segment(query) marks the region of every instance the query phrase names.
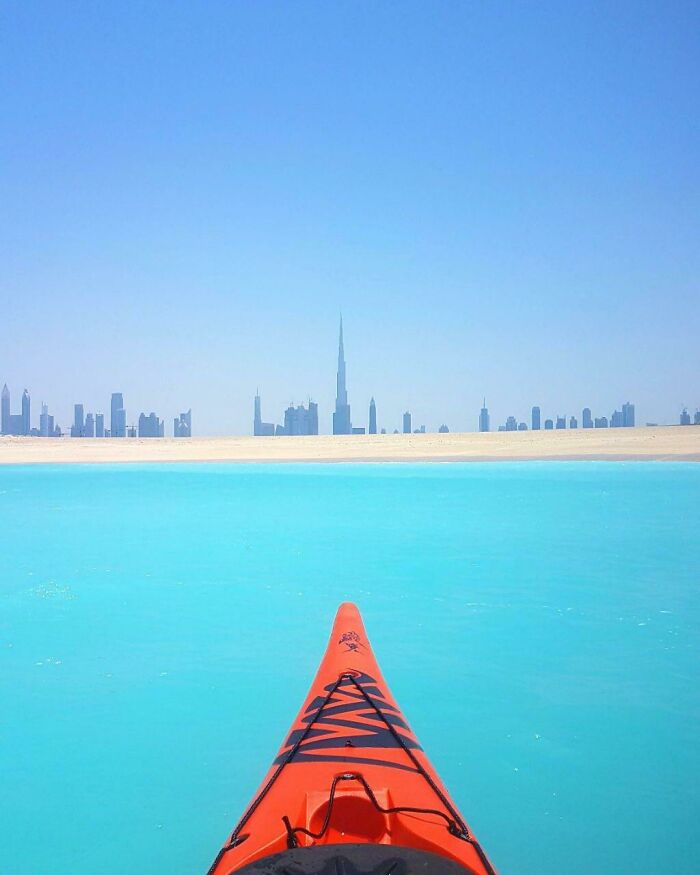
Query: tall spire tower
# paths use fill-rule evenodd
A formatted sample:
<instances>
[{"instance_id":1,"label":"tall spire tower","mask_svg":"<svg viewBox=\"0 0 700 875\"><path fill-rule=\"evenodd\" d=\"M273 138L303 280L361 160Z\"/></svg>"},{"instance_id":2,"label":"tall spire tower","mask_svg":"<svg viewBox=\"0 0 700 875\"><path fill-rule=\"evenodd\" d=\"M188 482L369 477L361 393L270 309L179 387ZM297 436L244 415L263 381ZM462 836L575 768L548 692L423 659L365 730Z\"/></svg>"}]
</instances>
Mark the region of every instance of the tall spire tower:
<instances>
[{"instance_id":1,"label":"tall spire tower","mask_svg":"<svg viewBox=\"0 0 700 875\"><path fill-rule=\"evenodd\" d=\"M344 434L352 434L352 429L350 415L350 408L347 397L346 376L346 367L344 354L343 323L341 314L340 320L337 377L337 387L335 411L333 415L333 434L337 435Z\"/></svg>"}]
</instances>

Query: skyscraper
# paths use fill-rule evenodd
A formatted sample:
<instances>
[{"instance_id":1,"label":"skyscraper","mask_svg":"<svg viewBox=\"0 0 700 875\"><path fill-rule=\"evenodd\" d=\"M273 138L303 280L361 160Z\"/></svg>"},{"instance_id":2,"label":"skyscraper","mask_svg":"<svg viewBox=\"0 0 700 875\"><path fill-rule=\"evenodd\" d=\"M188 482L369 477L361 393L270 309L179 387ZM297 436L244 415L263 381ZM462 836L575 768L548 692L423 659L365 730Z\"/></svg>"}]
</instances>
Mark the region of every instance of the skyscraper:
<instances>
[{"instance_id":1,"label":"skyscraper","mask_svg":"<svg viewBox=\"0 0 700 875\"><path fill-rule=\"evenodd\" d=\"M541 412L539 406L533 406L531 414L531 424L532 430L541 430Z\"/></svg>"},{"instance_id":2,"label":"skyscraper","mask_svg":"<svg viewBox=\"0 0 700 875\"><path fill-rule=\"evenodd\" d=\"M610 421L610 427L612 428L623 427L623 415L621 410L615 410L612 414Z\"/></svg>"},{"instance_id":3,"label":"skyscraper","mask_svg":"<svg viewBox=\"0 0 700 875\"><path fill-rule=\"evenodd\" d=\"M479 419L479 432L490 432L490 419L488 410L486 406L485 396L483 400L483 405L480 412Z\"/></svg>"},{"instance_id":4,"label":"skyscraper","mask_svg":"<svg viewBox=\"0 0 700 875\"><path fill-rule=\"evenodd\" d=\"M55 424L53 415L49 415L47 404L42 404L41 409L39 434L43 437L61 437L61 430L59 426Z\"/></svg>"},{"instance_id":5,"label":"skyscraper","mask_svg":"<svg viewBox=\"0 0 700 875\"><path fill-rule=\"evenodd\" d=\"M407 410L403 415L403 434L411 434L411 413Z\"/></svg>"},{"instance_id":6,"label":"skyscraper","mask_svg":"<svg viewBox=\"0 0 700 875\"><path fill-rule=\"evenodd\" d=\"M138 425L138 436L141 438L155 438L164 436L164 422L158 418L153 411L147 417L144 413L140 413Z\"/></svg>"},{"instance_id":7,"label":"skyscraper","mask_svg":"<svg viewBox=\"0 0 700 875\"><path fill-rule=\"evenodd\" d=\"M84 423L84 408L83 404L74 404L74 423L71 429L71 437L83 437L85 428Z\"/></svg>"},{"instance_id":8,"label":"skyscraper","mask_svg":"<svg viewBox=\"0 0 700 875\"><path fill-rule=\"evenodd\" d=\"M309 430L309 434L314 435L318 435L319 431L318 416L318 404L309 399L308 406L307 419Z\"/></svg>"},{"instance_id":9,"label":"skyscraper","mask_svg":"<svg viewBox=\"0 0 700 875\"><path fill-rule=\"evenodd\" d=\"M575 416L571 415L569 422L569 428L572 429L577 429L578 427L578 422Z\"/></svg>"},{"instance_id":10,"label":"skyscraper","mask_svg":"<svg viewBox=\"0 0 700 875\"><path fill-rule=\"evenodd\" d=\"M84 436L90 438L95 438L95 419L93 413L89 412L85 418L84 432Z\"/></svg>"},{"instance_id":11,"label":"skyscraper","mask_svg":"<svg viewBox=\"0 0 700 875\"><path fill-rule=\"evenodd\" d=\"M336 404L335 411L333 415L333 435L352 434L350 406L348 402L346 383L346 369L344 353L343 328L342 314L340 320L337 377L337 385Z\"/></svg>"},{"instance_id":12,"label":"skyscraper","mask_svg":"<svg viewBox=\"0 0 700 875\"><path fill-rule=\"evenodd\" d=\"M368 430L369 434L377 434L376 407L374 398L372 397L370 402L369 411L369 426Z\"/></svg>"},{"instance_id":13,"label":"skyscraper","mask_svg":"<svg viewBox=\"0 0 700 875\"><path fill-rule=\"evenodd\" d=\"M22 435L29 435L31 432L30 397L27 389L25 389L22 398Z\"/></svg>"},{"instance_id":14,"label":"skyscraper","mask_svg":"<svg viewBox=\"0 0 700 875\"><path fill-rule=\"evenodd\" d=\"M566 427L566 421L565 417L562 417L558 416L556 422L556 429L565 429Z\"/></svg>"},{"instance_id":15,"label":"skyscraper","mask_svg":"<svg viewBox=\"0 0 700 875\"><path fill-rule=\"evenodd\" d=\"M40 436L45 437L50 437L49 428L49 420L48 407L45 403L41 405L40 424Z\"/></svg>"},{"instance_id":16,"label":"skyscraper","mask_svg":"<svg viewBox=\"0 0 700 875\"><path fill-rule=\"evenodd\" d=\"M594 425L590 408L587 407L582 410L582 426L584 429L593 428L593 424Z\"/></svg>"},{"instance_id":17,"label":"skyscraper","mask_svg":"<svg viewBox=\"0 0 700 875\"><path fill-rule=\"evenodd\" d=\"M318 404L309 400L308 409L302 405L295 407L292 404L285 412L283 434L288 436L301 435L318 435Z\"/></svg>"},{"instance_id":18,"label":"skyscraper","mask_svg":"<svg viewBox=\"0 0 700 875\"><path fill-rule=\"evenodd\" d=\"M260 436L260 427L262 422L261 405L261 399L258 390L256 393L254 400L254 436Z\"/></svg>"},{"instance_id":19,"label":"skyscraper","mask_svg":"<svg viewBox=\"0 0 700 875\"><path fill-rule=\"evenodd\" d=\"M515 417L511 415L507 419L505 426L505 431L516 431L518 426L517 421Z\"/></svg>"},{"instance_id":20,"label":"skyscraper","mask_svg":"<svg viewBox=\"0 0 700 875\"><path fill-rule=\"evenodd\" d=\"M174 429L173 433L174 437L192 437L192 429L191 408L186 412L181 413L179 417L175 417L174 422Z\"/></svg>"},{"instance_id":21,"label":"skyscraper","mask_svg":"<svg viewBox=\"0 0 700 875\"><path fill-rule=\"evenodd\" d=\"M0 402L0 431L3 435L7 435L11 433L10 413L10 393L7 384L5 384L2 391Z\"/></svg>"},{"instance_id":22,"label":"skyscraper","mask_svg":"<svg viewBox=\"0 0 700 875\"><path fill-rule=\"evenodd\" d=\"M635 423L635 406L629 402L624 403L622 406L622 423L623 427L634 427Z\"/></svg>"},{"instance_id":23,"label":"skyscraper","mask_svg":"<svg viewBox=\"0 0 700 875\"><path fill-rule=\"evenodd\" d=\"M113 393L111 397L111 412L110 433L111 437L126 437L126 412L124 406L122 393Z\"/></svg>"},{"instance_id":24,"label":"skyscraper","mask_svg":"<svg viewBox=\"0 0 700 875\"><path fill-rule=\"evenodd\" d=\"M686 408L683 409L680 416L680 425L691 425L691 418ZM3 428L3 433L7 433L4 430Z\"/></svg>"},{"instance_id":25,"label":"skyscraper","mask_svg":"<svg viewBox=\"0 0 700 875\"><path fill-rule=\"evenodd\" d=\"M98 413L95 418L95 436L99 438L104 438L104 414Z\"/></svg>"},{"instance_id":26,"label":"skyscraper","mask_svg":"<svg viewBox=\"0 0 700 875\"><path fill-rule=\"evenodd\" d=\"M254 403L254 436L273 436L275 433L275 427L273 423L263 422L261 412L261 400L259 391L256 391Z\"/></svg>"}]
</instances>

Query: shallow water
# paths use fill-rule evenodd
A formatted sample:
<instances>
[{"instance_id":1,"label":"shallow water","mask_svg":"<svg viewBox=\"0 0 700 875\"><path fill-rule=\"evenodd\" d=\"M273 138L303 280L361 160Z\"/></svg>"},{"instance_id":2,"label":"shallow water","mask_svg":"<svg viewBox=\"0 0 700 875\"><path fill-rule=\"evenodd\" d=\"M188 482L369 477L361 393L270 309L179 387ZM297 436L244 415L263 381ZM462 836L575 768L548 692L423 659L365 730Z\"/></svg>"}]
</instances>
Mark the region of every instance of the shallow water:
<instances>
[{"instance_id":1,"label":"shallow water","mask_svg":"<svg viewBox=\"0 0 700 875\"><path fill-rule=\"evenodd\" d=\"M276 466L202 465L0 467L0 874L203 875L263 775L308 689L339 601L357 601L385 676L441 776L502 875L590 875L591 871L641 875L699 872L700 694L700 465L560 462L469 465Z\"/></svg>"}]
</instances>

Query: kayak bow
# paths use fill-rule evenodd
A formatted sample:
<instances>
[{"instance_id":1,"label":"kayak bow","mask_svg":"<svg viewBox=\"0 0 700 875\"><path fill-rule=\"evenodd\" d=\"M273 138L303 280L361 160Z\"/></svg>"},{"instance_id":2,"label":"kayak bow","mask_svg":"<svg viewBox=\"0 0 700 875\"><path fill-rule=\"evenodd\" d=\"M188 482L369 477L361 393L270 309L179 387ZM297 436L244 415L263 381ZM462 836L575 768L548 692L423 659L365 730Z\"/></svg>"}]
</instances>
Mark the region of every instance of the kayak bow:
<instances>
[{"instance_id":1,"label":"kayak bow","mask_svg":"<svg viewBox=\"0 0 700 875\"><path fill-rule=\"evenodd\" d=\"M424 875L497 875L482 849L451 800L384 681L368 641L358 609L346 602L338 610L328 647L304 705L255 797L209 869L208 875L307 875L330 875L338 872L407 875L420 872Z\"/></svg>"}]
</instances>

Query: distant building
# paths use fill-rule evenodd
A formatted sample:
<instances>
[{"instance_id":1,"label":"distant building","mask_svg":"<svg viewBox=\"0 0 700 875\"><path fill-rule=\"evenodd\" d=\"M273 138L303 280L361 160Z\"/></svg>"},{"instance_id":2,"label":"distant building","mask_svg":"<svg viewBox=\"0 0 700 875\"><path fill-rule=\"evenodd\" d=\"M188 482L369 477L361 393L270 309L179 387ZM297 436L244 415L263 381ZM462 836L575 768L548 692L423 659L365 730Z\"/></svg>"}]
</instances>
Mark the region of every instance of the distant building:
<instances>
[{"instance_id":1,"label":"distant building","mask_svg":"<svg viewBox=\"0 0 700 875\"><path fill-rule=\"evenodd\" d=\"M105 437L104 418L104 414L98 413L95 418L95 435L97 438L101 438Z\"/></svg>"},{"instance_id":2,"label":"distant building","mask_svg":"<svg viewBox=\"0 0 700 875\"><path fill-rule=\"evenodd\" d=\"M382 428L380 433L382 434L386 434L387 432L386 428Z\"/></svg>"},{"instance_id":3,"label":"distant building","mask_svg":"<svg viewBox=\"0 0 700 875\"><path fill-rule=\"evenodd\" d=\"M700 425L700 409L697 409L694 415L694 419L693 421L695 425Z\"/></svg>"},{"instance_id":4,"label":"distant building","mask_svg":"<svg viewBox=\"0 0 700 875\"><path fill-rule=\"evenodd\" d=\"M584 429L593 428L594 425L590 408L587 407L582 410L582 426Z\"/></svg>"},{"instance_id":5,"label":"distant building","mask_svg":"<svg viewBox=\"0 0 700 875\"><path fill-rule=\"evenodd\" d=\"M411 413L407 411L403 415L403 434L411 434Z\"/></svg>"},{"instance_id":6,"label":"distant building","mask_svg":"<svg viewBox=\"0 0 700 875\"><path fill-rule=\"evenodd\" d=\"M40 421L40 435L43 437L49 437L49 423L48 408L46 404L42 404L41 408Z\"/></svg>"},{"instance_id":7,"label":"distant building","mask_svg":"<svg viewBox=\"0 0 700 875\"><path fill-rule=\"evenodd\" d=\"M31 433L31 400L27 389L25 388L22 398L22 435L28 435Z\"/></svg>"},{"instance_id":8,"label":"distant building","mask_svg":"<svg viewBox=\"0 0 700 875\"><path fill-rule=\"evenodd\" d=\"M608 428L608 421L607 417L603 416L598 418L595 418L594 423L594 428Z\"/></svg>"},{"instance_id":9,"label":"distant building","mask_svg":"<svg viewBox=\"0 0 700 875\"><path fill-rule=\"evenodd\" d=\"M23 435L23 419L21 414L12 414L10 417L10 430L9 434L16 436L20 436Z\"/></svg>"},{"instance_id":10,"label":"distant building","mask_svg":"<svg viewBox=\"0 0 700 875\"><path fill-rule=\"evenodd\" d=\"M533 406L531 413L531 424L532 430L540 430L541 426L541 412L539 406Z\"/></svg>"},{"instance_id":11,"label":"distant building","mask_svg":"<svg viewBox=\"0 0 700 875\"><path fill-rule=\"evenodd\" d=\"M527 431L528 429L527 423L523 422L519 422L518 425L517 430L520 431Z\"/></svg>"},{"instance_id":12,"label":"distant building","mask_svg":"<svg viewBox=\"0 0 700 875\"><path fill-rule=\"evenodd\" d=\"M444 434L445 433L449 433L449 429L447 425L445 424L441 424L438 430L438 433Z\"/></svg>"},{"instance_id":13,"label":"distant building","mask_svg":"<svg viewBox=\"0 0 700 875\"><path fill-rule=\"evenodd\" d=\"M369 434L377 434L376 404L373 396L370 401L369 410L369 429L368 427Z\"/></svg>"},{"instance_id":14,"label":"distant building","mask_svg":"<svg viewBox=\"0 0 700 875\"><path fill-rule=\"evenodd\" d=\"M188 438L192 436L192 427L191 408L186 412L181 413L179 417L174 417L174 423L173 436L177 438Z\"/></svg>"},{"instance_id":15,"label":"distant building","mask_svg":"<svg viewBox=\"0 0 700 875\"><path fill-rule=\"evenodd\" d=\"M126 411L124 407L123 397L122 393L113 393L111 397L111 412L110 433L111 437L121 438L126 437L127 433L126 418Z\"/></svg>"},{"instance_id":16,"label":"distant building","mask_svg":"<svg viewBox=\"0 0 700 875\"><path fill-rule=\"evenodd\" d=\"M348 401L346 382L346 368L344 354L343 325L342 315L340 319L337 376L337 382L336 405L333 415L333 435L352 434L351 415L350 408Z\"/></svg>"},{"instance_id":17,"label":"distant building","mask_svg":"<svg viewBox=\"0 0 700 875\"><path fill-rule=\"evenodd\" d=\"M544 429L547 430L553 430L554 426L553 420L551 419L546 419L544 425Z\"/></svg>"},{"instance_id":18,"label":"distant building","mask_svg":"<svg viewBox=\"0 0 700 875\"><path fill-rule=\"evenodd\" d=\"M489 412L486 406L485 396L483 400L483 405L480 412L479 419L479 432L490 432L490 421Z\"/></svg>"},{"instance_id":19,"label":"distant building","mask_svg":"<svg viewBox=\"0 0 700 875\"><path fill-rule=\"evenodd\" d=\"M11 415L10 404L10 393L7 384L5 384L2 391L0 401L0 430L3 435L7 435L11 434L11 426L10 419Z\"/></svg>"},{"instance_id":20,"label":"distant building","mask_svg":"<svg viewBox=\"0 0 700 875\"><path fill-rule=\"evenodd\" d=\"M297 408L292 405L285 411L283 431L281 433L287 436L306 435L318 435L318 405L310 400L307 408L300 404Z\"/></svg>"},{"instance_id":21,"label":"distant building","mask_svg":"<svg viewBox=\"0 0 700 875\"><path fill-rule=\"evenodd\" d=\"M143 413L140 414L138 424L138 438L156 438L164 436L164 422L152 411L148 416ZM130 432L134 429L130 428Z\"/></svg>"},{"instance_id":22,"label":"distant building","mask_svg":"<svg viewBox=\"0 0 700 875\"><path fill-rule=\"evenodd\" d=\"M71 428L71 437L77 437L79 438L84 437L85 428L84 417L84 404L74 404L74 422Z\"/></svg>"},{"instance_id":23,"label":"distant building","mask_svg":"<svg viewBox=\"0 0 700 875\"><path fill-rule=\"evenodd\" d=\"M357 427L353 426L352 429L352 434L355 435L363 435L367 432L366 431L365 427Z\"/></svg>"},{"instance_id":24,"label":"distant building","mask_svg":"<svg viewBox=\"0 0 700 875\"><path fill-rule=\"evenodd\" d=\"M621 410L615 410L611 416L610 425L611 428L617 428L623 426L623 415Z\"/></svg>"},{"instance_id":25,"label":"distant building","mask_svg":"<svg viewBox=\"0 0 700 875\"><path fill-rule=\"evenodd\" d=\"M622 405L622 423L623 427L634 427L635 423L635 406L629 402Z\"/></svg>"},{"instance_id":26,"label":"distant building","mask_svg":"<svg viewBox=\"0 0 700 875\"><path fill-rule=\"evenodd\" d=\"M28 390L24 390L21 403L21 413L13 415L11 412L11 398L10 391L7 385L5 384L0 395L0 434L6 435L23 436L31 435L30 398Z\"/></svg>"},{"instance_id":27,"label":"distant building","mask_svg":"<svg viewBox=\"0 0 700 875\"><path fill-rule=\"evenodd\" d=\"M577 429L578 427L578 422L575 416L571 415L569 422L569 428L572 429Z\"/></svg>"},{"instance_id":28,"label":"distant building","mask_svg":"<svg viewBox=\"0 0 700 875\"><path fill-rule=\"evenodd\" d=\"M41 409L39 434L43 437L61 437L61 429L55 424L53 416L48 414L48 408L46 404L42 404Z\"/></svg>"},{"instance_id":29,"label":"distant building","mask_svg":"<svg viewBox=\"0 0 700 875\"><path fill-rule=\"evenodd\" d=\"M92 413L88 413L85 419L84 432L84 436L90 438L95 438L95 418Z\"/></svg>"},{"instance_id":30,"label":"distant building","mask_svg":"<svg viewBox=\"0 0 700 875\"><path fill-rule=\"evenodd\" d=\"M680 417L680 425L691 425L691 418L686 408L683 408ZM4 430L3 433L7 433Z\"/></svg>"},{"instance_id":31,"label":"distant building","mask_svg":"<svg viewBox=\"0 0 700 875\"><path fill-rule=\"evenodd\" d=\"M505 431L516 431L518 426L515 416L509 416L506 421L505 426Z\"/></svg>"},{"instance_id":32,"label":"distant building","mask_svg":"<svg viewBox=\"0 0 700 875\"><path fill-rule=\"evenodd\" d=\"M558 416L556 422L556 429L565 429L566 427L566 421L565 417L562 417Z\"/></svg>"},{"instance_id":33,"label":"distant building","mask_svg":"<svg viewBox=\"0 0 700 875\"><path fill-rule=\"evenodd\" d=\"M254 403L254 436L273 436L275 433L275 427L273 423L263 422L261 411L261 400L259 392L256 392Z\"/></svg>"}]
</instances>

